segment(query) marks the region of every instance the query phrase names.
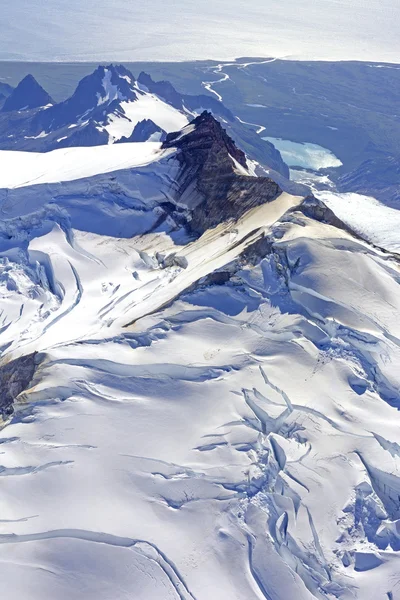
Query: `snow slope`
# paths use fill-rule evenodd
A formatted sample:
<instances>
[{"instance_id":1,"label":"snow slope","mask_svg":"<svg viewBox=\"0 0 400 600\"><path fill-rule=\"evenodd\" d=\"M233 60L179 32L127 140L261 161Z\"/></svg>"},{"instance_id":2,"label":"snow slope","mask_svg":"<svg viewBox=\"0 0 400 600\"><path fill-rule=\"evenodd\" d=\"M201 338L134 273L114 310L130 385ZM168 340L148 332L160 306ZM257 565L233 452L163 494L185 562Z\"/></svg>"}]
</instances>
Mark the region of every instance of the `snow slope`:
<instances>
[{"instance_id":1,"label":"snow slope","mask_svg":"<svg viewBox=\"0 0 400 600\"><path fill-rule=\"evenodd\" d=\"M341 194L327 191L323 192L314 192L323 201L331 208L332 208L337 216L347 223L363 236L372 242L394 252L400 252L400 211L386 206L374 198L354 193L347 193Z\"/></svg>"},{"instance_id":2,"label":"snow slope","mask_svg":"<svg viewBox=\"0 0 400 600\"><path fill-rule=\"evenodd\" d=\"M110 115L109 124L104 127L109 134L112 141L119 140L122 136L129 137L132 133L136 124L145 119L150 119L157 125L167 133L179 130L189 123L186 116L173 107L167 104L153 94L148 93L140 96L135 102L122 102L121 107L124 114Z\"/></svg>"},{"instance_id":3,"label":"snow slope","mask_svg":"<svg viewBox=\"0 0 400 600\"><path fill-rule=\"evenodd\" d=\"M161 144L156 142L139 142L120 145L95 146L91 147L76 147L57 149L46 153L0 150L0 159L2 167L0 175L0 188L15 188L41 184L75 180L123 169L148 165L152 162L168 155L168 152L161 151Z\"/></svg>"},{"instance_id":4,"label":"snow slope","mask_svg":"<svg viewBox=\"0 0 400 600\"><path fill-rule=\"evenodd\" d=\"M56 161L54 180L67 182L3 190L0 201L3 220L0 228L1 350L6 361L36 351L42 361L29 388L18 399L14 418L0 433L1 463L0 575L4 595L10 599L139 600L315 600L400 600L399 531L400 462L399 427L400 302L398 257L302 212L300 197L283 194L271 202L249 211L236 222L224 222L196 239L188 239L170 212L159 219L178 170L172 153L163 157L155 144L123 144L136 167L71 182L71 173L94 173L110 163L115 146L96 148L104 154L67 152L68 172ZM12 186L25 183L14 175ZM41 165L36 174L46 177Z\"/></svg>"}]
</instances>

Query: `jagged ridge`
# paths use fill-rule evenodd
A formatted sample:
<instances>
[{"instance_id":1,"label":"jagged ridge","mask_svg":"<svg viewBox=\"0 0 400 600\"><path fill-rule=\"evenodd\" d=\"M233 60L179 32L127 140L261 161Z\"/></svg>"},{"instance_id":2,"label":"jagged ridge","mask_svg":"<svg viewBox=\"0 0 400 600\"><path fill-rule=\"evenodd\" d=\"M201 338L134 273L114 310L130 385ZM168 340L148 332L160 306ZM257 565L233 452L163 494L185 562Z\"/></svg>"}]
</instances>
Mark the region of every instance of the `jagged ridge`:
<instances>
[{"instance_id":1,"label":"jagged ridge","mask_svg":"<svg viewBox=\"0 0 400 600\"><path fill-rule=\"evenodd\" d=\"M168 134L162 148L178 148L177 158L182 166L178 179L177 201L185 200L194 193L200 198L193 210L190 226L193 232L201 233L223 221L230 219L237 219L248 210L276 198L282 190L273 180L265 177L252 177L240 173L233 162L236 161L243 171L247 171L246 155L240 150L215 118L206 110L196 118L181 132Z\"/></svg>"}]
</instances>

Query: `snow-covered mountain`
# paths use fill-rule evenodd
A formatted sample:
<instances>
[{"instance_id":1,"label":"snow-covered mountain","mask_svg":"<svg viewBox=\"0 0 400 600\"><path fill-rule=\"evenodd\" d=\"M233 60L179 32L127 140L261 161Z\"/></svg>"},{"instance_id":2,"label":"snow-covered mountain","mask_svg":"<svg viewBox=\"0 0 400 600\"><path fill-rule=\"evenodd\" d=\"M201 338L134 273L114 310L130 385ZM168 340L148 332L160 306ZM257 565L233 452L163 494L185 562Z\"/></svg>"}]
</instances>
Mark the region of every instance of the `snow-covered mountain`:
<instances>
[{"instance_id":1,"label":"snow-covered mountain","mask_svg":"<svg viewBox=\"0 0 400 600\"><path fill-rule=\"evenodd\" d=\"M158 134L158 140L168 131L176 130L187 124L188 120L186 116L154 95L142 91L132 75L122 65L118 66L109 65L108 67L98 67L92 74L85 77L79 83L73 95L65 101L58 103L31 100L37 90L42 89L33 77L29 76L23 80L7 99L2 109L3 112L18 111L11 121L9 115L3 116L2 147L7 148L46 151L57 147L95 145L120 141L123 136L131 141L145 141L136 139L135 128L146 120L157 119L157 124L152 121L156 131L149 136Z\"/></svg>"},{"instance_id":2,"label":"snow-covered mountain","mask_svg":"<svg viewBox=\"0 0 400 600\"><path fill-rule=\"evenodd\" d=\"M91 145L103 142L108 143L118 141L123 137L127 138L135 138L135 127L145 119L153 121L159 133L158 140L167 131L172 131L180 128L188 122L187 117L168 105L157 97L142 90L129 72L122 65L118 66L109 65L108 67L99 67L94 73L82 79L73 95L65 101L58 104L46 111L42 111L35 115L32 125L36 130L41 130L46 135L57 131L57 135L66 134L64 145L73 145L74 138L91 128L92 134ZM132 139L129 141L148 141ZM75 129L72 133L68 129ZM96 131L98 139L94 137ZM153 119L157 120L156 124Z\"/></svg>"},{"instance_id":3,"label":"snow-covered mountain","mask_svg":"<svg viewBox=\"0 0 400 600\"><path fill-rule=\"evenodd\" d=\"M129 74L103 67L81 83L69 101L32 113L46 133L70 129L71 121L81 133L90 125L109 141L122 134L129 140L138 124L154 124L163 141L152 132L146 141L59 148L47 153L0 150L0 252L1 324L0 403L4 427L1 433L1 469L0 572L4 596L11 599L142 600L334 600L399 600L400 486L399 398L400 330L400 259L377 222L393 223L393 215L377 210L361 222L333 195L290 194L269 176L256 176L257 166L228 135L230 121L218 123L208 111L192 119L193 106L181 102L165 84L156 88L144 75L134 81Z\"/></svg>"},{"instance_id":4,"label":"snow-covered mountain","mask_svg":"<svg viewBox=\"0 0 400 600\"><path fill-rule=\"evenodd\" d=\"M0 114L0 149L42 152L65 147L90 146L126 142L163 141L166 134L180 129L206 108L223 121L229 133L246 151L249 156L265 167L275 172L275 176L288 179L289 171L280 154L271 143L262 139L237 119L222 103L212 96L203 94L197 95L181 94L167 81L154 82L148 74L141 72L137 80L123 65L108 65L99 67L81 80L72 96L56 104L32 76L26 76L5 101Z\"/></svg>"}]
</instances>

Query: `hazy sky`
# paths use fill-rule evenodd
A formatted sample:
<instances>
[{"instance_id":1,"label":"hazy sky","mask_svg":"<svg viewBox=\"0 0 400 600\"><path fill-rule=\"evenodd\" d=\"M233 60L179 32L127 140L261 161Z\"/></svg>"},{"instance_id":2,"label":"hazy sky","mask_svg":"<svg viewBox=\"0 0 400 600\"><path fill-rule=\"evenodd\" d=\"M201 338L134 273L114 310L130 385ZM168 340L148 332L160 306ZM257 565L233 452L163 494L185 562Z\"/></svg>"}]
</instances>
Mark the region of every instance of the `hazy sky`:
<instances>
[{"instance_id":1,"label":"hazy sky","mask_svg":"<svg viewBox=\"0 0 400 600\"><path fill-rule=\"evenodd\" d=\"M205 58L228 59L240 56L269 56L332 59L353 59L400 62L400 0L202 0L57 0L2 0L0 25L0 59L45 60L184 60Z\"/></svg>"}]
</instances>

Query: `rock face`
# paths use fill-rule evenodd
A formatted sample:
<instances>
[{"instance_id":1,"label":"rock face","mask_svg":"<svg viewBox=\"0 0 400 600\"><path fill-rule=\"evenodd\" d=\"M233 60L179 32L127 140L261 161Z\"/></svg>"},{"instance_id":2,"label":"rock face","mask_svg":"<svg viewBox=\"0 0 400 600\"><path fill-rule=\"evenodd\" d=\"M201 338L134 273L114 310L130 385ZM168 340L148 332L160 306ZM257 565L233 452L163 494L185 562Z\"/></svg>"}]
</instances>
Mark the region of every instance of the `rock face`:
<instances>
[{"instance_id":1,"label":"rock face","mask_svg":"<svg viewBox=\"0 0 400 600\"><path fill-rule=\"evenodd\" d=\"M6 99L1 110L3 112L7 112L25 109L31 109L45 106L54 102L47 92L44 90L32 75L27 75L18 85Z\"/></svg>"},{"instance_id":2,"label":"rock face","mask_svg":"<svg viewBox=\"0 0 400 600\"><path fill-rule=\"evenodd\" d=\"M192 232L198 234L229 219L237 219L249 209L273 200L281 193L281 189L271 178L247 176L247 164L245 154L240 150L215 118L209 113L205 111L180 132L169 134L163 144L164 148L178 148L177 158L181 165L176 196L176 200L185 204L192 210L192 218L189 225Z\"/></svg>"},{"instance_id":3,"label":"rock face","mask_svg":"<svg viewBox=\"0 0 400 600\"><path fill-rule=\"evenodd\" d=\"M31 353L6 363L0 366L0 414L4 421L14 413L13 404L16 399L29 385L34 375L39 359L37 353Z\"/></svg>"}]
</instances>

